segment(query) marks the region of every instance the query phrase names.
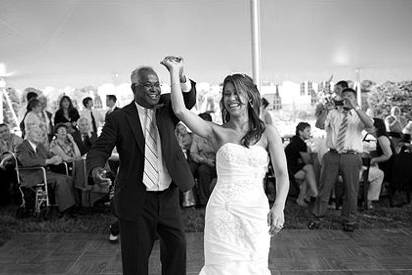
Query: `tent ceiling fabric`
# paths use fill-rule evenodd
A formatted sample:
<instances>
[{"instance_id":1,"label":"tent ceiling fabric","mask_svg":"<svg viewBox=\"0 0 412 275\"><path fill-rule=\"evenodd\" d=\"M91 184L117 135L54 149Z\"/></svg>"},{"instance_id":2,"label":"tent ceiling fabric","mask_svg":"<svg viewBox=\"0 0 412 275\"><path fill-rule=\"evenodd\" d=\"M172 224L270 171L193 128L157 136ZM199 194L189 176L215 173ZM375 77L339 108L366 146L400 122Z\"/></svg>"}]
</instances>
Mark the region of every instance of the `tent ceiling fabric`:
<instances>
[{"instance_id":1,"label":"tent ceiling fabric","mask_svg":"<svg viewBox=\"0 0 412 275\"><path fill-rule=\"evenodd\" d=\"M113 75L118 74L118 82L128 81L129 72L136 66L145 64L154 65L163 79L167 79L166 73L158 63L164 55L175 54L184 56L191 75L199 81L220 82L227 73L238 71L251 73L250 24L249 1L229 0L168 1L164 0L142 1L129 0L119 1L78 0L74 1L24 0L1 0L0 5L0 62L5 63L10 71L17 71L16 78L11 77L8 81L19 88L36 85L42 87L49 85L60 87L71 85L75 86L94 85L113 81ZM387 1L381 0L261 0L262 74L262 79L275 81L290 80L297 81L312 80L317 81L324 80L332 73L339 78L355 78L355 68L361 68L362 77L379 81L408 79L412 74L412 33L409 29L412 24L412 1L398 0Z\"/></svg>"}]
</instances>

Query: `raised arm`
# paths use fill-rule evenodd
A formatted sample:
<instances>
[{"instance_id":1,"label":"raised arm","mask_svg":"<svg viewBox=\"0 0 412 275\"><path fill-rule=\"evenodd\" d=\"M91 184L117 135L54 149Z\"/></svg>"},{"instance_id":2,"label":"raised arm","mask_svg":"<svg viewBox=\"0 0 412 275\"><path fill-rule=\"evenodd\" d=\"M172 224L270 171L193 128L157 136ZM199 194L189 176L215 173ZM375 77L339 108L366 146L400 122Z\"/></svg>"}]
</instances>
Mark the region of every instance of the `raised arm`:
<instances>
[{"instance_id":1,"label":"raised arm","mask_svg":"<svg viewBox=\"0 0 412 275\"><path fill-rule=\"evenodd\" d=\"M185 106L180 83L180 73L183 68L183 59L175 57L168 56L161 62L168 70L170 74L171 82L171 97L172 107L175 115L191 129L191 131L200 136L204 137L208 137L212 136L214 123L206 121L199 117Z\"/></svg>"}]
</instances>

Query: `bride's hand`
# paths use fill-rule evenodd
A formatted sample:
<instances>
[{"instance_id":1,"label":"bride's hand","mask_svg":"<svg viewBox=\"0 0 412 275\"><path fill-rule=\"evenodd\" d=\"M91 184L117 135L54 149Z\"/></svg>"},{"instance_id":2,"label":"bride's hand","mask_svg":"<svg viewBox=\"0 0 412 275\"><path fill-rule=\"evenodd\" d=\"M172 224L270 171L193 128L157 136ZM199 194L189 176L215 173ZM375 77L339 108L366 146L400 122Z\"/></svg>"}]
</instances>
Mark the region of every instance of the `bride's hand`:
<instances>
[{"instance_id":1,"label":"bride's hand","mask_svg":"<svg viewBox=\"0 0 412 275\"><path fill-rule=\"evenodd\" d=\"M168 56L164 58L160 63L166 67L169 71L169 72L176 71L180 73L183 72L183 59L182 57Z\"/></svg>"},{"instance_id":2,"label":"bride's hand","mask_svg":"<svg viewBox=\"0 0 412 275\"><path fill-rule=\"evenodd\" d=\"M274 234L278 233L282 230L284 223L284 213L283 208L275 203L269 212L267 218L268 226L270 226L269 233L269 234L273 236Z\"/></svg>"}]
</instances>

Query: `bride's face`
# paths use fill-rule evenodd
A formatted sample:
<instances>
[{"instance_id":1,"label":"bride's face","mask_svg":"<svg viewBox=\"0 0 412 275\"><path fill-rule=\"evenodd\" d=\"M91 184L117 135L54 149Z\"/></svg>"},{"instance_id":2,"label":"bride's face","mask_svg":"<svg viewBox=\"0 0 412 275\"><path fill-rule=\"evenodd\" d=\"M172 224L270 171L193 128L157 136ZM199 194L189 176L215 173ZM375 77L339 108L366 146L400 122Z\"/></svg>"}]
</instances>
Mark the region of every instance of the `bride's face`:
<instances>
[{"instance_id":1,"label":"bride's face","mask_svg":"<svg viewBox=\"0 0 412 275\"><path fill-rule=\"evenodd\" d=\"M239 116L243 114L243 113L247 111L247 98L242 93L238 93L235 88L233 84L229 82L224 86L223 95L223 103L225 108L231 116Z\"/></svg>"}]
</instances>

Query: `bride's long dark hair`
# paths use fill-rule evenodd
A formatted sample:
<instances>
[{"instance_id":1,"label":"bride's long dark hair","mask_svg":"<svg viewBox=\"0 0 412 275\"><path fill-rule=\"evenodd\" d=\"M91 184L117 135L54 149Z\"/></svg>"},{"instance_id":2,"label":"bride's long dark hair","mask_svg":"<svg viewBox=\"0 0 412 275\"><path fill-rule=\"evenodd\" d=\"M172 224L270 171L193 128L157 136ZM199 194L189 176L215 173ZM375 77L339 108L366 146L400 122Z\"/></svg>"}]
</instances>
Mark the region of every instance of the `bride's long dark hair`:
<instances>
[{"instance_id":1,"label":"bride's long dark hair","mask_svg":"<svg viewBox=\"0 0 412 275\"><path fill-rule=\"evenodd\" d=\"M222 93L222 97L220 102L220 106L222 111L222 117L223 123L227 123L230 119L230 114L226 109L223 102L224 98L223 94L227 83L231 83L239 95L243 95L248 101L247 101L249 121L248 120L249 128L248 132L242 137L241 142L244 146L249 147L252 141L255 142L259 141L265 129L264 122L259 118L261 102L260 94L256 86L253 82L252 78L245 74L234 74L228 76L224 79Z\"/></svg>"}]
</instances>

